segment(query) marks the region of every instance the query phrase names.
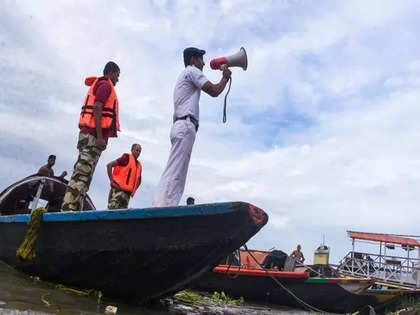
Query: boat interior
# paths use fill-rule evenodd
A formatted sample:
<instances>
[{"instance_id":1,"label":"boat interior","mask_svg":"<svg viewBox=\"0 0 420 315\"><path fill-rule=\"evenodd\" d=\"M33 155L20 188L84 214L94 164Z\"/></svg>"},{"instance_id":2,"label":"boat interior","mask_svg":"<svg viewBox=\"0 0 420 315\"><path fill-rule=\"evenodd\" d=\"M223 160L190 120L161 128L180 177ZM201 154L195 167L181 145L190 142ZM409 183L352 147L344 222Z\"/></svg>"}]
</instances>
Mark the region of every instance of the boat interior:
<instances>
[{"instance_id":1,"label":"boat interior","mask_svg":"<svg viewBox=\"0 0 420 315\"><path fill-rule=\"evenodd\" d=\"M36 174L27 177L7 187L4 191L0 193L0 215L28 214L38 207L45 207L48 212L59 212L64 196L67 184L67 181L57 177L51 177L36 175ZM86 196L82 210L95 210L95 206L89 196Z\"/></svg>"}]
</instances>

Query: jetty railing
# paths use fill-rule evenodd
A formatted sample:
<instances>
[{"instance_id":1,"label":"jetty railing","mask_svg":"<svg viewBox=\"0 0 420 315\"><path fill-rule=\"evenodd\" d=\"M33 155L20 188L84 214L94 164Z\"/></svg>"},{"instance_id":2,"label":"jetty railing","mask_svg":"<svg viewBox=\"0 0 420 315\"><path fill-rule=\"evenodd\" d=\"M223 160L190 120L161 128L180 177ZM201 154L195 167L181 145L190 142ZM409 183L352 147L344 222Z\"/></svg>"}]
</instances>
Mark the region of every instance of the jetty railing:
<instances>
[{"instance_id":1,"label":"jetty railing","mask_svg":"<svg viewBox=\"0 0 420 315\"><path fill-rule=\"evenodd\" d=\"M420 288L420 259L416 258L395 256L383 255L350 251L339 263L337 269L340 273L357 277L365 277L374 278L380 281L415 287Z\"/></svg>"}]
</instances>

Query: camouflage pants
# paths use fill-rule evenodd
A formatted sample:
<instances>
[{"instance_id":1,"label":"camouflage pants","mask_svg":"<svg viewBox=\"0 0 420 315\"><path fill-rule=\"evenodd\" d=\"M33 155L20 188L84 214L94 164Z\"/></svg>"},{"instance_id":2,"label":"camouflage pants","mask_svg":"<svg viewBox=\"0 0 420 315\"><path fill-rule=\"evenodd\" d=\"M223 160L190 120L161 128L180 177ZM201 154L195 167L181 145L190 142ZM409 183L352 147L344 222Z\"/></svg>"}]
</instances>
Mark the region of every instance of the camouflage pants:
<instances>
[{"instance_id":1,"label":"camouflage pants","mask_svg":"<svg viewBox=\"0 0 420 315\"><path fill-rule=\"evenodd\" d=\"M70 181L67 187L62 206L60 211L78 211L83 209L83 203L91 182L93 174L99 159L102 152L96 145L96 137L89 134L80 133L77 147L79 150L79 154L77 162L75 163L73 173Z\"/></svg>"},{"instance_id":2,"label":"camouflage pants","mask_svg":"<svg viewBox=\"0 0 420 315\"><path fill-rule=\"evenodd\" d=\"M131 196L131 193L119 189L111 188L108 199L108 209L121 209L128 208L128 204Z\"/></svg>"}]
</instances>

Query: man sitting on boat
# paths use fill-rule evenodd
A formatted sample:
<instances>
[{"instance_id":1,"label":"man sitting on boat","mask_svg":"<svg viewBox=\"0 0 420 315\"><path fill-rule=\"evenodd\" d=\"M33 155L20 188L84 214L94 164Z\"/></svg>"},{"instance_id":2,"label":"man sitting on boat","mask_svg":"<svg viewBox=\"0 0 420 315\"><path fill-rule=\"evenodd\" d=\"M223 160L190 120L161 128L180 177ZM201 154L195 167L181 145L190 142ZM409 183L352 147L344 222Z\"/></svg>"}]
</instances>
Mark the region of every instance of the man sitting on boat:
<instances>
[{"instance_id":1,"label":"man sitting on boat","mask_svg":"<svg viewBox=\"0 0 420 315\"><path fill-rule=\"evenodd\" d=\"M51 168L55 165L56 157L55 155L51 155L48 157L47 164L43 166L39 169L37 174L40 175L52 177L54 177L54 170ZM59 178L62 179L67 175L67 171L63 171Z\"/></svg>"},{"instance_id":2,"label":"man sitting on boat","mask_svg":"<svg viewBox=\"0 0 420 315\"><path fill-rule=\"evenodd\" d=\"M117 209L128 208L128 204L131 196L133 196L141 183L142 166L138 158L140 155L142 149L140 144L133 144L131 148L131 154L125 153L119 158L107 164L107 170L110 181L111 188L108 201L108 209Z\"/></svg>"},{"instance_id":3,"label":"man sitting on boat","mask_svg":"<svg viewBox=\"0 0 420 315\"><path fill-rule=\"evenodd\" d=\"M297 245L297 249L292 252L290 256L291 257L295 259L297 263L303 263L305 259L303 253L301 251L301 245Z\"/></svg>"}]
</instances>

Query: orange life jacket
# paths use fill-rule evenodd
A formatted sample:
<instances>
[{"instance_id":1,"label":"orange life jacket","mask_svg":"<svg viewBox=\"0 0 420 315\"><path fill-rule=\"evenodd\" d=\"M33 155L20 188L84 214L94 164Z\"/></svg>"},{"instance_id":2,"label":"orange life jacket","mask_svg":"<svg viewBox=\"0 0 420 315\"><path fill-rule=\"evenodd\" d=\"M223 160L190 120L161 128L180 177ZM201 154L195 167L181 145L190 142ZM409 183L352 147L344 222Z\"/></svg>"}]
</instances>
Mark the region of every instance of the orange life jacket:
<instances>
[{"instance_id":1,"label":"orange life jacket","mask_svg":"<svg viewBox=\"0 0 420 315\"><path fill-rule=\"evenodd\" d=\"M107 79L111 87L111 92L107 100L103 106L102 112L101 127L103 129L111 129L110 137L117 137L117 131L120 131L119 118L119 105L117 96L112 81L109 79ZM95 97L93 93L95 86L100 78L94 77L88 77L85 81L85 85L90 86L90 88L87 93L84 103L82 107L80 116L79 121L79 128L84 127L95 128L95 124L93 112L94 112Z\"/></svg>"},{"instance_id":2,"label":"orange life jacket","mask_svg":"<svg viewBox=\"0 0 420 315\"><path fill-rule=\"evenodd\" d=\"M142 166L140 162L136 160L132 154L129 154L129 163L125 166L115 166L112 175L113 180L117 183L120 188L125 191L130 192L133 197L141 179Z\"/></svg>"}]
</instances>

